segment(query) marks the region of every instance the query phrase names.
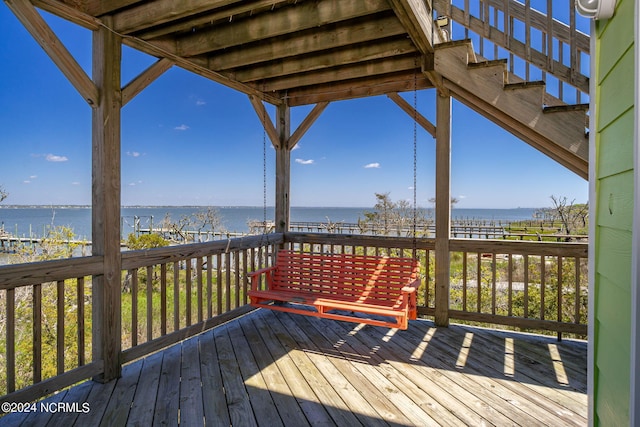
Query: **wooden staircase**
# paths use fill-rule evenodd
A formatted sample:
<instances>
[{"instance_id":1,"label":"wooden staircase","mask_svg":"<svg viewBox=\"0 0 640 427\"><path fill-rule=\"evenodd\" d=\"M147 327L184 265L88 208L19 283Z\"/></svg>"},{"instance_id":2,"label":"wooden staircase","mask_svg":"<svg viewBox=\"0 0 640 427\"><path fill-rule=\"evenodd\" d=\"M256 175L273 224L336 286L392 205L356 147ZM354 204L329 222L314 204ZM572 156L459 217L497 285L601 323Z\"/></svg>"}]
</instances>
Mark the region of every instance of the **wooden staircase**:
<instances>
[{"instance_id":1,"label":"wooden staircase","mask_svg":"<svg viewBox=\"0 0 640 427\"><path fill-rule=\"evenodd\" d=\"M485 60L477 56L470 40L461 40L435 45L434 70L443 77L444 85L456 99L515 135L585 179L588 179L588 153L587 117L588 104L568 105L546 93L545 83L540 81L527 82L508 72L507 60Z\"/></svg>"}]
</instances>

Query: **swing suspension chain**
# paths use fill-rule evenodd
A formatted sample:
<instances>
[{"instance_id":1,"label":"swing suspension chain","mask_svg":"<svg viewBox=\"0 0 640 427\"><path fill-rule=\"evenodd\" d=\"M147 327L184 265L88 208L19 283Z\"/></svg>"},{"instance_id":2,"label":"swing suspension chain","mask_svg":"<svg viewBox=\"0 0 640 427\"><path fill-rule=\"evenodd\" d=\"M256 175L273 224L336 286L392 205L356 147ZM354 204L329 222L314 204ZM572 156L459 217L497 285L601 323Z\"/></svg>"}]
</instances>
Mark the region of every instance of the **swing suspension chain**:
<instances>
[{"instance_id":1,"label":"swing suspension chain","mask_svg":"<svg viewBox=\"0 0 640 427\"><path fill-rule=\"evenodd\" d=\"M414 89L413 93L414 97L413 102L413 151L413 228L412 232L413 238L413 256L416 257L417 235L417 72L418 60L416 56L415 62L414 75Z\"/></svg>"},{"instance_id":2,"label":"swing suspension chain","mask_svg":"<svg viewBox=\"0 0 640 427\"><path fill-rule=\"evenodd\" d=\"M266 121L266 107L263 102L262 122L263 132L263 184L263 233L266 234L267 232L267 164L267 148Z\"/></svg>"}]
</instances>

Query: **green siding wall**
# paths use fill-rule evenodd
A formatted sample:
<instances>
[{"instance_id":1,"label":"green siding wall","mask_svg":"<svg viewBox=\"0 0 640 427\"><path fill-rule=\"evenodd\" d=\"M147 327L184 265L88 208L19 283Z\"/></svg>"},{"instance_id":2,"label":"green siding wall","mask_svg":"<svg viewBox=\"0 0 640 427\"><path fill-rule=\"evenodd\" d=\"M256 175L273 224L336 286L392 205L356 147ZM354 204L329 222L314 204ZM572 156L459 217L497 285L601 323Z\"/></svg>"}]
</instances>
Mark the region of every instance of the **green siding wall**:
<instances>
[{"instance_id":1,"label":"green siding wall","mask_svg":"<svg viewBox=\"0 0 640 427\"><path fill-rule=\"evenodd\" d=\"M594 425L629 425L630 391L631 306L631 270L634 170L634 94L633 87L635 63L634 50L634 0L618 0L616 14L611 20L598 22L596 28L596 68L595 72L596 86L595 102L597 107L595 184L596 190L595 211L595 268L593 328L594 352L593 381L594 405Z\"/></svg>"}]
</instances>

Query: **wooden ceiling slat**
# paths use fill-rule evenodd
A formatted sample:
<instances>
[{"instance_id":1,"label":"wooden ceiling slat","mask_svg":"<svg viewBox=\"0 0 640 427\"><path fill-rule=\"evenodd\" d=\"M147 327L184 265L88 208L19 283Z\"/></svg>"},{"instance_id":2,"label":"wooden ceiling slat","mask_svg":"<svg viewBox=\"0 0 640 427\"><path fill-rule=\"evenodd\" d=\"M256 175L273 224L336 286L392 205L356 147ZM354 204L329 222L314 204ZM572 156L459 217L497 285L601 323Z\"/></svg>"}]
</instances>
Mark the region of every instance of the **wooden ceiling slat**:
<instances>
[{"instance_id":1,"label":"wooden ceiling slat","mask_svg":"<svg viewBox=\"0 0 640 427\"><path fill-rule=\"evenodd\" d=\"M367 21L355 23L349 22L337 25L333 28L311 35L305 32L269 41L269 43L257 43L247 46L213 53L208 60L208 65L211 69L222 70L235 68L263 62L276 60L287 57L296 56L367 42L371 42L380 39L406 34L405 30L395 16L386 16L374 21Z\"/></svg>"},{"instance_id":2,"label":"wooden ceiling slat","mask_svg":"<svg viewBox=\"0 0 640 427\"><path fill-rule=\"evenodd\" d=\"M297 32L316 27L320 27L337 22L360 17L389 10L389 6L386 0L357 0L337 2L333 0L321 0L317 2L304 2L291 7L277 9L272 12L260 14L244 20L231 22L223 26L218 26L208 31L200 30L177 39L177 54L181 56L194 56L209 52Z\"/></svg>"},{"instance_id":3,"label":"wooden ceiling slat","mask_svg":"<svg viewBox=\"0 0 640 427\"><path fill-rule=\"evenodd\" d=\"M306 87L289 91L285 99L286 103L292 107L312 104L329 101L335 101L382 95L393 92L401 92L412 91L414 88L414 71L390 75L376 76L357 79L336 83ZM431 81L419 73L415 82L418 90L433 88Z\"/></svg>"},{"instance_id":4,"label":"wooden ceiling slat","mask_svg":"<svg viewBox=\"0 0 640 427\"><path fill-rule=\"evenodd\" d=\"M171 0L157 0L153 1L148 1L113 15L114 28L118 33L126 34L169 22L230 5L238 0L183 0L179 1Z\"/></svg>"},{"instance_id":5,"label":"wooden ceiling slat","mask_svg":"<svg viewBox=\"0 0 640 427\"><path fill-rule=\"evenodd\" d=\"M295 0L254 0L252 1L244 1L229 6L220 10L212 10L208 12L191 17L187 20L181 20L165 24L165 25L151 27L145 30L135 29L137 36L148 40L168 35L190 31L194 28L217 21L223 20L233 20L237 15L259 13L261 10L278 8L284 5L295 2Z\"/></svg>"},{"instance_id":6,"label":"wooden ceiling slat","mask_svg":"<svg viewBox=\"0 0 640 427\"><path fill-rule=\"evenodd\" d=\"M274 61L261 66L248 67L232 73L235 79L243 82L256 81L319 70L324 70L338 66L349 65L365 61L387 59L397 56L415 52L415 48L410 40L403 38L399 38L377 43L363 44L345 49L328 51L324 53L311 56L300 56L281 61Z\"/></svg>"},{"instance_id":7,"label":"wooden ceiling slat","mask_svg":"<svg viewBox=\"0 0 640 427\"><path fill-rule=\"evenodd\" d=\"M268 80L262 85L266 91L285 91L292 88L327 83L333 83L351 79L355 79L364 76L370 76L393 73L415 69L415 59L409 56L370 62L318 71Z\"/></svg>"}]
</instances>

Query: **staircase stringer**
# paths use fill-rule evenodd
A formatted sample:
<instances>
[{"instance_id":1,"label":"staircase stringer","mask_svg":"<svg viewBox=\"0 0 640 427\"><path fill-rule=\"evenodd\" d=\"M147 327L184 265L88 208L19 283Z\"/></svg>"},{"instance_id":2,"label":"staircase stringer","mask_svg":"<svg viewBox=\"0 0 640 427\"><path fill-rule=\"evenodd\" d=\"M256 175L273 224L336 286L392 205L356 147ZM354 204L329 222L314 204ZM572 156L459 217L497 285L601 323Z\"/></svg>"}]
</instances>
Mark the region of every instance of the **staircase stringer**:
<instances>
[{"instance_id":1,"label":"staircase stringer","mask_svg":"<svg viewBox=\"0 0 640 427\"><path fill-rule=\"evenodd\" d=\"M493 122L536 149L575 173L584 179L588 179L588 162L575 154L563 148L521 122L514 119L488 102L483 100L451 81L444 79L444 84L454 98L484 117Z\"/></svg>"},{"instance_id":2,"label":"staircase stringer","mask_svg":"<svg viewBox=\"0 0 640 427\"><path fill-rule=\"evenodd\" d=\"M511 77L504 60L496 60L476 63L477 57L469 40L448 43L436 46L435 70L442 75L447 88L455 98L523 140L538 150L584 178L588 178L588 141L585 137L586 116L584 110L563 105L552 109L545 109L549 102L562 103L558 100L550 100L543 82L508 82Z\"/></svg>"}]
</instances>

